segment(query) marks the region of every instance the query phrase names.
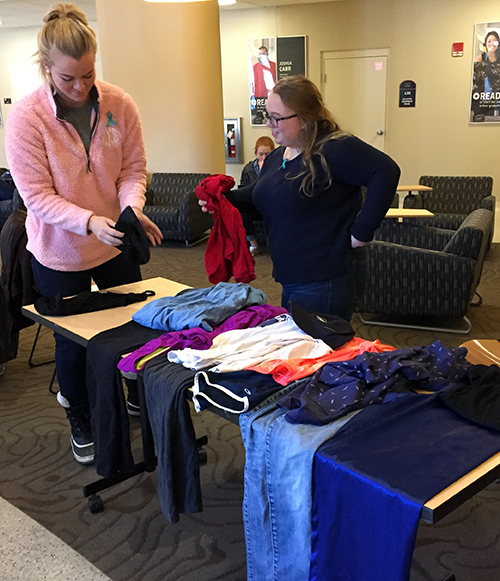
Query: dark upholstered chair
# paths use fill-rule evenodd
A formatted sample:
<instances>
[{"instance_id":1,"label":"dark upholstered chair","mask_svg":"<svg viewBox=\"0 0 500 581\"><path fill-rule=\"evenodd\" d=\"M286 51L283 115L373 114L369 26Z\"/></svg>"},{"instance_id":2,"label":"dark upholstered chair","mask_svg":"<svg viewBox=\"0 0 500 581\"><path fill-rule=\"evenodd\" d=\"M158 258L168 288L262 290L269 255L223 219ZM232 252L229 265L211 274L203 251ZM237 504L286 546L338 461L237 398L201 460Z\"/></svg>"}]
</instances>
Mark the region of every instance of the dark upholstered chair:
<instances>
[{"instance_id":1,"label":"dark upholstered chair","mask_svg":"<svg viewBox=\"0 0 500 581\"><path fill-rule=\"evenodd\" d=\"M13 195L12 199L0 201L0 231L5 224L12 213L19 208L25 209L24 203L21 198L19 194L17 189L15 189Z\"/></svg>"},{"instance_id":2,"label":"dark upholstered chair","mask_svg":"<svg viewBox=\"0 0 500 581\"><path fill-rule=\"evenodd\" d=\"M3 226L10 215L16 208L13 204L12 198L15 187L14 183L9 173L7 168L0 167L0 231Z\"/></svg>"},{"instance_id":3,"label":"dark upholstered chair","mask_svg":"<svg viewBox=\"0 0 500 581\"><path fill-rule=\"evenodd\" d=\"M153 173L150 186L146 193L147 200L143 212L160 228L165 240L183 240L187 245L199 238L209 229L213 226L213 219L210 214L202 212L195 193L197 185L211 174L193 173Z\"/></svg>"},{"instance_id":4,"label":"dark upholstered chair","mask_svg":"<svg viewBox=\"0 0 500 581\"><path fill-rule=\"evenodd\" d=\"M417 195L407 195L404 201L404 207L417 207L429 210L435 214L433 218L422 218L410 219L415 223L446 229L456 230L467 216L475 209L484 208L490 210L493 214L493 221L490 236L490 244L493 236L495 209L495 198L492 194L493 180L490 176L424 176L420 177L419 184L434 188L431 192L422 192Z\"/></svg>"},{"instance_id":5,"label":"dark upholstered chair","mask_svg":"<svg viewBox=\"0 0 500 581\"><path fill-rule=\"evenodd\" d=\"M440 229L404 222L394 222L386 220L376 232L375 239L369 246L369 275L364 294L358 308L362 322L369 324L383 324L391 326L428 329L464 333L470 332L471 324L465 315L472 302L480 279L493 218L490 210L480 209L472 212L462 223L457 231ZM466 324L465 328L448 327L438 328L433 324L425 325L421 318L462 318ZM378 320L364 317L368 314L379 316Z\"/></svg>"}]
</instances>

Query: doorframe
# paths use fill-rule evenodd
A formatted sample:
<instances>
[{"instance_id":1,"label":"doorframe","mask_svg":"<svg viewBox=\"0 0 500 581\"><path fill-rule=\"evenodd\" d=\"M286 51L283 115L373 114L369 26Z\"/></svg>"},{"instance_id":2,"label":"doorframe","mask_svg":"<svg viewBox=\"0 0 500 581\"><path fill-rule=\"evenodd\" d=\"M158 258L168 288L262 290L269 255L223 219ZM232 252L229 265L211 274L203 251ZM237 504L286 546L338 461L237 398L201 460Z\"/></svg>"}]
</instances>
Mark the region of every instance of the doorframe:
<instances>
[{"instance_id":1,"label":"doorframe","mask_svg":"<svg viewBox=\"0 0 500 581\"><path fill-rule=\"evenodd\" d=\"M386 57L386 63L385 97L384 108L384 151L386 151L387 145L388 104L389 70L390 48L380 48L378 49L367 49L345 50L321 51L321 74L321 94L324 100L325 98L326 90L325 86L326 68L325 61L335 58L344 59L353 58L367 58Z\"/></svg>"},{"instance_id":2,"label":"doorframe","mask_svg":"<svg viewBox=\"0 0 500 581\"><path fill-rule=\"evenodd\" d=\"M377 49L335 50L321 51L320 76L321 74L321 90L322 96L324 96L325 88L325 60L336 57L341 58L352 58L375 57L380 56L387 57L387 63L389 62L390 52L390 48L381 48ZM387 94L387 89L389 69L387 65L386 78L386 96ZM387 107L387 97L386 99L386 109Z\"/></svg>"}]
</instances>

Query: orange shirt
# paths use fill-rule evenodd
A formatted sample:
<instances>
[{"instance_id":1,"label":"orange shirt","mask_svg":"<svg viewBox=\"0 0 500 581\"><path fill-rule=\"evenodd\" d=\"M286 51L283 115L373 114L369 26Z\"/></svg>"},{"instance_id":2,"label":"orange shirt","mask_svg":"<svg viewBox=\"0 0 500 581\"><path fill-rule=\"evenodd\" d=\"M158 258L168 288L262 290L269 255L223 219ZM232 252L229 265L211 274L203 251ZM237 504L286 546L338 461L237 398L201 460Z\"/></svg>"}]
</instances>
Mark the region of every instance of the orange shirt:
<instances>
[{"instance_id":1,"label":"orange shirt","mask_svg":"<svg viewBox=\"0 0 500 581\"><path fill-rule=\"evenodd\" d=\"M349 360L364 352L382 352L395 350L395 347L389 345L381 344L378 340L374 341L365 340L358 337L355 337L342 346L332 352L320 357L313 359L270 360L254 366L248 367L247 369L266 374L272 374L275 381L282 385L286 385L295 380L300 379L312 374L328 362Z\"/></svg>"}]
</instances>

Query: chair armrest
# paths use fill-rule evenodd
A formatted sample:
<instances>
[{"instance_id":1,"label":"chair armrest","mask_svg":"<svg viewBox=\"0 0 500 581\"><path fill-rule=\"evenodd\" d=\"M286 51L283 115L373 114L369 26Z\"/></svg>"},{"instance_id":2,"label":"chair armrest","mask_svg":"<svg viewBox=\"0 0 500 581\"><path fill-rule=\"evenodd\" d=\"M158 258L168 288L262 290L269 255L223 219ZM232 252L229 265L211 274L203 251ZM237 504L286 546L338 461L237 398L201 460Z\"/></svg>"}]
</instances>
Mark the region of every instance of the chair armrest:
<instances>
[{"instance_id":1,"label":"chair armrest","mask_svg":"<svg viewBox=\"0 0 500 581\"><path fill-rule=\"evenodd\" d=\"M412 247L431 250L442 250L454 235L456 231L430 227L406 221L402 222L397 222L387 219L382 224L375 233L375 239L381 241Z\"/></svg>"},{"instance_id":2,"label":"chair armrest","mask_svg":"<svg viewBox=\"0 0 500 581\"><path fill-rule=\"evenodd\" d=\"M484 209L477 209L470 213L463 221L459 228L444 249L444 252L471 258L476 260L485 252L489 239L492 227L493 219L493 215L491 211Z\"/></svg>"},{"instance_id":3,"label":"chair armrest","mask_svg":"<svg viewBox=\"0 0 500 581\"><path fill-rule=\"evenodd\" d=\"M481 208L489 210L494 214L495 212L495 208L496 200L495 196L491 195L484 198L483 199L481 203Z\"/></svg>"},{"instance_id":4,"label":"chair armrest","mask_svg":"<svg viewBox=\"0 0 500 581\"><path fill-rule=\"evenodd\" d=\"M431 250L421 249L390 243L375 241L369 245L369 274L364 294L358 308L360 312L370 313L421 316L443 316L460 317L464 316L472 299L475 262L474 260Z\"/></svg>"}]
</instances>

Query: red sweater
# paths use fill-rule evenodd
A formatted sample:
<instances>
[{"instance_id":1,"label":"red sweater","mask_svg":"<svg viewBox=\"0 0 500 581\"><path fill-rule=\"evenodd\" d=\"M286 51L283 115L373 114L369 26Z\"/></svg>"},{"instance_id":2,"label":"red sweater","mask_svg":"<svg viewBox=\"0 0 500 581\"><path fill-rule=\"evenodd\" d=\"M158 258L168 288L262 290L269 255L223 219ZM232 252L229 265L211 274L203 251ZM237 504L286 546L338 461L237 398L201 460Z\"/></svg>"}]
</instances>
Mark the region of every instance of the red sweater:
<instances>
[{"instance_id":1,"label":"red sweater","mask_svg":"<svg viewBox=\"0 0 500 581\"><path fill-rule=\"evenodd\" d=\"M196 188L196 194L199 199L207 202L207 210L213 212L214 224L207 245L205 256L205 265L208 278L211 283L228 282L232 275L236 282L248 283L256 278L254 271L254 261L247 244L245 232L240 214L232 204L224 197L223 193L228 192L234 185L234 179L229 176L216 174L204 179Z\"/></svg>"}]
</instances>

